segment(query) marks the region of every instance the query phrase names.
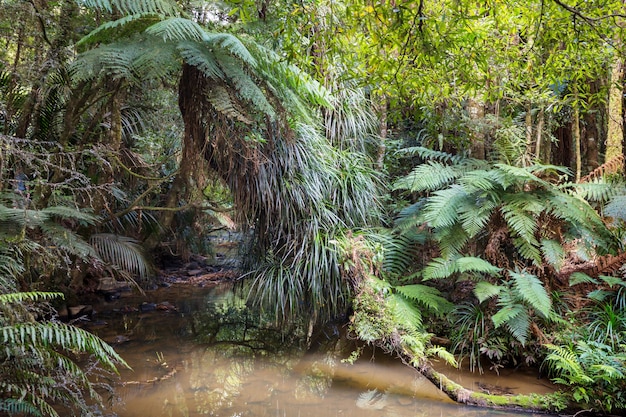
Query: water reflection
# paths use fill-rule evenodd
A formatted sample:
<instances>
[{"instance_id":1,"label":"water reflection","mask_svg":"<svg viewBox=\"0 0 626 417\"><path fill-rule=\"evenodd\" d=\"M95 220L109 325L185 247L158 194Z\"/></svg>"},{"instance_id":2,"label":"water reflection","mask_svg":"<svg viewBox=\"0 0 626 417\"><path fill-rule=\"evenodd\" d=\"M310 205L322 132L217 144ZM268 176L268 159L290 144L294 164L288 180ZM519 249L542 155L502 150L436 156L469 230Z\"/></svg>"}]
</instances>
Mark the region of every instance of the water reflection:
<instances>
[{"instance_id":1,"label":"water reflection","mask_svg":"<svg viewBox=\"0 0 626 417\"><path fill-rule=\"evenodd\" d=\"M116 348L132 367L133 371L122 371L117 390L118 401L114 401L106 413L123 417L192 417L196 416L251 417L353 417L514 416L514 414L458 406L413 370L388 359L366 358L353 365L344 364L346 341L324 339L322 345L314 354L306 353L302 329L296 325L287 332L279 332L260 316L246 309L244 303L226 287L220 286L209 289L174 287L148 293L149 302L158 306L165 302L176 308L135 311L145 298L125 298L97 306L94 331L106 340L117 343Z\"/></svg>"}]
</instances>

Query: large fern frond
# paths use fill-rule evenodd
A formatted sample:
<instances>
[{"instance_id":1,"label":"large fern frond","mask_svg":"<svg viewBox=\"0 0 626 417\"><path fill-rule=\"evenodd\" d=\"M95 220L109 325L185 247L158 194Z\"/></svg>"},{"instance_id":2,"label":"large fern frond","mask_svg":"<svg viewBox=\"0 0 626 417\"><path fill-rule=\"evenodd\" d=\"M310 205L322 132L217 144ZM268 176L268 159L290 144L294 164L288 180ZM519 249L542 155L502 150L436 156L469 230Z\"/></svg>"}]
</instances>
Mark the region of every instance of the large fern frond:
<instances>
[{"instance_id":1,"label":"large fern frond","mask_svg":"<svg viewBox=\"0 0 626 417\"><path fill-rule=\"evenodd\" d=\"M455 166L445 165L436 161L429 161L417 166L412 172L396 181L393 185L392 189L397 190L407 190L413 192L419 192L436 190L450 183L462 174Z\"/></svg>"},{"instance_id":2,"label":"large fern frond","mask_svg":"<svg viewBox=\"0 0 626 417\"><path fill-rule=\"evenodd\" d=\"M408 299L401 295L392 293L387 299L387 303L391 307L393 315L397 323L405 323L405 326L412 326L416 328L422 328L422 315L419 309Z\"/></svg>"},{"instance_id":3,"label":"large fern frond","mask_svg":"<svg viewBox=\"0 0 626 417\"><path fill-rule=\"evenodd\" d=\"M539 313L545 318L549 317L550 313L552 310L552 301L543 284L536 276L527 272L518 272L508 271L513 281L513 287L518 297L527 302L530 307Z\"/></svg>"},{"instance_id":4,"label":"large fern frond","mask_svg":"<svg viewBox=\"0 0 626 417\"><path fill-rule=\"evenodd\" d=\"M101 233L92 235L89 240L90 245L94 248L102 260L109 263L142 279L147 279L151 274L150 264L146 258L143 249L136 240L123 236L112 234Z\"/></svg>"},{"instance_id":5,"label":"large fern frond","mask_svg":"<svg viewBox=\"0 0 626 417\"><path fill-rule=\"evenodd\" d=\"M94 335L77 327L61 323L51 322L45 323L23 323L10 326L6 326L0 327L0 338L4 344L24 346L32 345L39 346L52 345L61 349L72 350L91 353L104 365L111 370L116 370L116 363L128 366L124 360L115 352L113 348Z\"/></svg>"},{"instance_id":6,"label":"large fern frond","mask_svg":"<svg viewBox=\"0 0 626 417\"><path fill-rule=\"evenodd\" d=\"M207 98L216 111L231 119L239 121L246 124L252 124L252 121L237 104L233 98L232 99L229 92L230 91L223 86L219 85L213 87L207 94Z\"/></svg>"},{"instance_id":7,"label":"large fern frond","mask_svg":"<svg viewBox=\"0 0 626 417\"><path fill-rule=\"evenodd\" d=\"M453 308L453 304L451 303L443 297L440 291L433 287L420 284L414 284L412 285L395 286L394 290L403 296L412 300L438 315L444 314L448 312Z\"/></svg>"},{"instance_id":8,"label":"large fern frond","mask_svg":"<svg viewBox=\"0 0 626 417\"><path fill-rule=\"evenodd\" d=\"M171 17L161 20L145 29L146 33L160 38L164 41L200 41L205 39L206 33L202 27L194 21L183 17Z\"/></svg>"},{"instance_id":9,"label":"large fern frond","mask_svg":"<svg viewBox=\"0 0 626 417\"><path fill-rule=\"evenodd\" d=\"M447 278L456 273L465 273L469 272L473 273L491 275L496 275L500 273L502 269L493 265L484 259L476 257L460 257L456 258L435 258L426 266L422 272L422 276L424 280Z\"/></svg>"}]
</instances>

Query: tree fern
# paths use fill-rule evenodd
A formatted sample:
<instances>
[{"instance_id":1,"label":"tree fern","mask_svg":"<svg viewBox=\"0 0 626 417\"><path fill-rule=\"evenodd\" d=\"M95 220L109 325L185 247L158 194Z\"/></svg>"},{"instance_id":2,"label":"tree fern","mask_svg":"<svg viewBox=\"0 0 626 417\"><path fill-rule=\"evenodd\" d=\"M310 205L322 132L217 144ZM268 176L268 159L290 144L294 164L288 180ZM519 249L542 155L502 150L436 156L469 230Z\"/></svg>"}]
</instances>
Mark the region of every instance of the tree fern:
<instances>
[{"instance_id":1,"label":"tree fern","mask_svg":"<svg viewBox=\"0 0 626 417\"><path fill-rule=\"evenodd\" d=\"M560 242L550 239L541 239L541 250L543 255L543 259L557 271L559 271L563 265L567 254L564 249Z\"/></svg>"}]
</instances>

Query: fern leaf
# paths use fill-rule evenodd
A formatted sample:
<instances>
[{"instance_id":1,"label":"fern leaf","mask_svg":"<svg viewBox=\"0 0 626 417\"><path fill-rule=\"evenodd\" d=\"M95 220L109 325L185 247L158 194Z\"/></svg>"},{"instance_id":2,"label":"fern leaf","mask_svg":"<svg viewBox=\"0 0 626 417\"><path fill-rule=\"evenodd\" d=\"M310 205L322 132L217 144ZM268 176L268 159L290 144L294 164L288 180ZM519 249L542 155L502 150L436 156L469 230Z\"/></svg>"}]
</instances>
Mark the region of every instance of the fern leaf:
<instances>
[{"instance_id":1,"label":"fern leaf","mask_svg":"<svg viewBox=\"0 0 626 417\"><path fill-rule=\"evenodd\" d=\"M438 314L444 314L452 309L453 305L441 295L440 291L432 287L420 284L415 284L411 285L397 286L393 288L403 296L417 302L432 311Z\"/></svg>"},{"instance_id":2,"label":"fern leaf","mask_svg":"<svg viewBox=\"0 0 626 417\"><path fill-rule=\"evenodd\" d=\"M214 33L204 32L202 39L210 48L218 47L232 55L238 58L244 63L254 68L257 66L257 61L241 40L234 35L227 33Z\"/></svg>"},{"instance_id":3,"label":"fern leaf","mask_svg":"<svg viewBox=\"0 0 626 417\"><path fill-rule=\"evenodd\" d=\"M392 188L394 190L407 190L413 192L433 191L451 183L454 179L458 178L460 174L456 168L452 166L446 165L433 161L429 161L420 165L409 174L395 182Z\"/></svg>"},{"instance_id":4,"label":"fern leaf","mask_svg":"<svg viewBox=\"0 0 626 417\"><path fill-rule=\"evenodd\" d=\"M418 146L416 147L410 147L404 148L397 152L404 154L413 155L417 155L424 159L429 160L442 161L442 162L458 164L462 162L465 158L460 155L455 155L450 153L433 150L422 146Z\"/></svg>"},{"instance_id":5,"label":"fern leaf","mask_svg":"<svg viewBox=\"0 0 626 417\"><path fill-rule=\"evenodd\" d=\"M201 41L206 33L202 27L192 20L180 17L170 17L152 25L146 29L146 33L160 38L164 41Z\"/></svg>"},{"instance_id":6,"label":"fern leaf","mask_svg":"<svg viewBox=\"0 0 626 417\"><path fill-rule=\"evenodd\" d=\"M541 249L543 253L543 257L549 265L555 268L557 272L561 269L564 263L567 254L560 243L554 240L548 239L543 239L541 242Z\"/></svg>"},{"instance_id":7,"label":"fern leaf","mask_svg":"<svg viewBox=\"0 0 626 417\"><path fill-rule=\"evenodd\" d=\"M127 237L111 234L103 234L95 234L91 236L89 241L91 245L99 255L101 259L143 279L148 278L151 272L148 262L143 252L143 248L133 239Z\"/></svg>"},{"instance_id":8,"label":"fern leaf","mask_svg":"<svg viewBox=\"0 0 626 417\"><path fill-rule=\"evenodd\" d=\"M584 283L590 283L597 284L598 282L597 280L584 273L580 272L575 272L570 275L569 280L569 286L572 286Z\"/></svg>"},{"instance_id":9,"label":"fern leaf","mask_svg":"<svg viewBox=\"0 0 626 417\"><path fill-rule=\"evenodd\" d=\"M481 303L486 300L493 297L499 295L502 290L502 286L492 284L486 281L479 281L475 286L473 292L474 294Z\"/></svg>"},{"instance_id":10,"label":"fern leaf","mask_svg":"<svg viewBox=\"0 0 626 417\"><path fill-rule=\"evenodd\" d=\"M76 220L80 221L84 225L93 225L97 222L97 217L89 213L84 210L80 210L75 208L64 206L52 206L44 208L40 211L51 217L58 217L64 219L72 220Z\"/></svg>"},{"instance_id":11,"label":"fern leaf","mask_svg":"<svg viewBox=\"0 0 626 417\"><path fill-rule=\"evenodd\" d=\"M539 313L545 318L547 318L552 310L552 303L550 297L542 283L535 275L525 272L518 273L516 272L510 271L510 276L512 277L516 294L528 303L530 307Z\"/></svg>"},{"instance_id":12,"label":"fern leaf","mask_svg":"<svg viewBox=\"0 0 626 417\"><path fill-rule=\"evenodd\" d=\"M440 258L435 258L429 262L422 272L423 279L426 280L446 278L450 276L456 272L454 259Z\"/></svg>"},{"instance_id":13,"label":"fern leaf","mask_svg":"<svg viewBox=\"0 0 626 417\"><path fill-rule=\"evenodd\" d=\"M418 308L403 296L393 292L387 300L392 310L394 318L397 323L404 323L406 327L418 329L422 327L422 315Z\"/></svg>"},{"instance_id":14,"label":"fern leaf","mask_svg":"<svg viewBox=\"0 0 626 417\"><path fill-rule=\"evenodd\" d=\"M598 278L602 280L605 283L611 288L618 285L623 287L626 286L626 283L622 278L618 277L609 276L603 275L599 275Z\"/></svg>"},{"instance_id":15,"label":"fern leaf","mask_svg":"<svg viewBox=\"0 0 626 417\"><path fill-rule=\"evenodd\" d=\"M457 185L453 185L449 188L437 191L428 199L425 205L424 218L433 228L444 228L453 226L459 219L458 208L464 201L470 197L463 188Z\"/></svg>"},{"instance_id":16,"label":"fern leaf","mask_svg":"<svg viewBox=\"0 0 626 417\"><path fill-rule=\"evenodd\" d=\"M18 399L7 398L3 399L0 399L0 412L5 412L9 415L21 414L33 416L42 416L42 414L37 407L23 399Z\"/></svg>"},{"instance_id":17,"label":"fern leaf","mask_svg":"<svg viewBox=\"0 0 626 417\"><path fill-rule=\"evenodd\" d=\"M492 321L496 328L505 325L510 334L523 345L526 343L530 327L530 320L527 309L523 304L509 304L504 306L496 313L492 317Z\"/></svg>"},{"instance_id":18,"label":"fern leaf","mask_svg":"<svg viewBox=\"0 0 626 417\"><path fill-rule=\"evenodd\" d=\"M59 298L64 299L64 293L54 292L20 292L18 293L14 293L0 294L0 304L9 304L22 303L26 301L37 302L37 301L48 300Z\"/></svg>"},{"instance_id":19,"label":"fern leaf","mask_svg":"<svg viewBox=\"0 0 626 417\"><path fill-rule=\"evenodd\" d=\"M86 331L79 328L61 323L51 322L46 323L22 323L11 326L0 327L0 339L6 344L20 345L24 346L32 344L40 346L50 344L63 349L73 350L77 350L93 354L102 364L112 370L116 370L115 362L128 366L125 362L111 347L96 336Z\"/></svg>"},{"instance_id":20,"label":"fern leaf","mask_svg":"<svg viewBox=\"0 0 626 417\"><path fill-rule=\"evenodd\" d=\"M216 111L232 119L237 120L246 124L252 124L252 120L245 115L242 110L238 109L234 101L225 87L221 86L214 86L208 94L207 98Z\"/></svg>"},{"instance_id":21,"label":"fern leaf","mask_svg":"<svg viewBox=\"0 0 626 417\"><path fill-rule=\"evenodd\" d=\"M79 40L76 45L77 47L97 44L101 42L111 42L123 38L131 33L140 33L153 24L158 21L159 17L151 12L142 12L128 15L116 20L107 22L101 25Z\"/></svg>"},{"instance_id":22,"label":"fern leaf","mask_svg":"<svg viewBox=\"0 0 626 417\"><path fill-rule=\"evenodd\" d=\"M454 263L454 267L456 271L461 273L468 272L472 272L481 273L489 275L496 275L500 273L502 269L493 265L487 261L481 258L467 256L469 257L461 257L456 259Z\"/></svg>"},{"instance_id":23,"label":"fern leaf","mask_svg":"<svg viewBox=\"0 0 626 417\"><path fill-rule=\"evenodd\" d=\"M253 104L256 109L271 119L275 118L276 114L274 109L268 101L264 92L259 88L257 84L238 64L233 62L229 59L225 60L223 59L221 63L225 73L235 88L238 94L245 100ZM229 63L231 65L225 65Z\"/></svg>"}]
</instances>

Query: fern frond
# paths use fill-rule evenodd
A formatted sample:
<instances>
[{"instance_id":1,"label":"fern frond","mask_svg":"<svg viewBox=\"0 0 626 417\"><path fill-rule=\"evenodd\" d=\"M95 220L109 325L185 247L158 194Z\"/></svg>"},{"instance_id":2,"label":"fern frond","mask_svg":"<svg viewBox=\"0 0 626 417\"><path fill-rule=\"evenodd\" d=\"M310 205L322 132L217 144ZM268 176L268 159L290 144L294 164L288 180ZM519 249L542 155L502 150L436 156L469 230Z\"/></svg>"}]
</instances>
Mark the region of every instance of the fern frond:
<instances>
[{"instance_id":1,"label":"fern frond","mask_svg":"<svg viewBox=\"0 0 626 417\"><path fill-rule=\"evenodd\" d=\"M551 368L555 370L560 374L568 375L578 382L584 382L588 383L593 382L593 379L588 376L579 361L576 353L570 348L550 344L546 344L545 347L550 351L545 360L549 363ZM572 379L568 378L556 378L557 382L569 385Z\"/></svg>"},{"instance_id":2,"label":"fern frond","mask_svg":"<svg viewBox=\"0 0 626 417\"><path fill-rule=\"evenodd\" d=\"M505 324L510 331L520 343L525 343L530 324L527 309L523 304L515 303L505 303L492 317L492 321L497 328Z\"/></svg>"},{"instance_id":3,"label":"fern frond","mask_svg":"<svg viewBox=\"0 0 626 417\"><path fill-rule=\"evenodd\" d=\"M92 45L102 42L110 42L124 38L130 34L141 33L147 28L159 21L160 16L150 12L142 12L128 15L116 20L107 22L101 25L79 40L76 45L78 47Z\"/></svg>"},{"instance_id":4,"label":"fern frond","mask_svg":"<svg viewBox=\"0 0 626 417\"><path fill-rule=\"evenodd\" d=\"M493 297L499 295L502 290L502 286L492 284L486 281L479 281L475 286L473 292L476 297L481 303L486 300Z\"/></svg>"},{"instance_id":5,"label":"fern frond","mask_svg":"<svg viewBox=\"0 0 626 417\"><path fill-rule=\"evenodd\" d=\"M207 93L207 99L215 109L215 110L229 118L239 121L246 124L252 124L252 120L248 116L243 113L243 109L238 108L235 102L231 97L228 90L222 86L215 86Z\"/></svg>"},{"instance_id":6,"label":"fern frond","mask_svg":"<svg viewBox=\"0 0 626 417\"><path fill-rule=\"evenodd\" d=\"M440 315L450 311L454 305L443 297L440 291L433 287L420 284L412 284L414 285L395 286L394 289L403 296L412 300L424 306L428 309Z\"/></svg>"},{"instance_id":7,"label":"fern frond","mask_svg":"<svg viewBox=\"0 0 626 417\"><path fill-rule=\"evenodd\" d=\"M424 218L432 228L443 228L453 226L459 219L458 208L464 201L470 197L463 188L457 185L452 185L451 187L434 192L428 199L425 205L424 214Z\"/></svg>"},{"instance_id":8,"label":"fern frond","mask_svg":"<svg viewBox=\"0 0 626 417\"><path fill-rule=\"evenodd\" d=\"M435 161L429 161L416 167L412 172L396 181L393 185L392 190L407 190L413 192L419 192L436 190L451 183L455 179L459 177L461 173L453 166L445 165Z\"/></svg>"},{"instance_id":9,"label":"fern frond","mask_svg":"<svg viewBox=\"0 0 626 417\"><path fill-rule=\"evenodd\" d=\"M582 183L570 183L563 185L567 189L571 189L573 194L588 201L601 202L609 201L620 189L613 184L597 180L593 180L592 182Z\"/></svg>"},{"instance_id":10,"label":"fern frond","mask_svg":"<svg viewBox=\"0 0 626 417\"><path fill-rule=\"evenodd\" d=\"M548 264L555 268L556 272L560 271L560 270L564 263L567 254L566 254L564 249L560 242L554 240L548 239L543 239L541 242L541 250L544 258Z\"/></svg>"},{"instance_id":11,"label":"fern frond","mask_svg":"<svg viewBox=\"0 0 626 417\"><path fill-rule=\"evenodd\" d=\"M86 258L90 257L95 258L99 258L93 248L82 237L68 229L52 222L46 222L39 226L41 230L45 232L47 238L59 249L79 256L82 258Z\"/></svg>"},{"instance_id":12,"label":"fern frond","mask_svg":"<svg viewBox=\"0 0 626 417\"><path fill-rule=\"evenodd\" d=\"M597 280L582 272L575 272L570 275L569 280L569 286L572 286L584 283L590 283L597 284L598 282Z\"/></svg>"},{"instance_id":13,"label":"fern frond","mask_svg":"<svg viewBox=\"0 0 626 417\"><path fill-rule=\"evenodd\" d=\"M135 240L127 237L118 235L101 233L92 235L89 240L90 243L102 260L118 267L123 270L140 277L142 279L147 279L151 273L149 263L144 254L143 249Z\"/></svg>"},{"instance_id":14,"label":"fern frond","mask_svg":"<svg viewBox=\"0 0 626 417\"><path fill-rule=\"evenodd\" d=\"M198 41L203 40L206 33L203 28L194 21L186 18L178 17L171 17L160 21L148 27L145 32L149 34L160 38L164 41Z\"/></svg>"},{"instance_id":15,"label":"fern frond","mask_svg":"<svg viewBox=\"0 0 626 417\"><path fill-rule=\"evenodd\" d=\"M216 33L204 32L202 38L203 42L206 43L209 48L215 48L217 47L237 58L247 65L254 68L257 66L257 61L241 40L233 34L225 33Z\"/></svg>"},{"instance_id":16,"label":"fern frond","mask_svg":"<svg viewBox=\"0 0 626 417\"><path fill-rule=\"evenodd\" d=\"M186 63L199 69L207 77L215 80L218 79L224 79L225 76L215 56L214 52L205 47L201 44L193 42L180 42L177 46L179 53Z\"/></svg>"},{"instance_id":17,"label":"fern frond","mask_svg":"<svg viewBox=\"0 0 626 417\"><path fill-rule=\"evenodd\" d=\"M25 401L25 399L20 399L6 398L4 399L0 399L0 412L5 412L10 415L21 414L32 416L42 416L41 411L31 403Z\"/></svg>"},{"instance_id":18,"label":"fern frond","mask_svg":"<svg viewBox=\"0 0 626 417\"><path fill-rule=\"evenodd\" d=\"M79 221L83 225L93 225L97 222L98 218L92 214L85 210L80 210L76 208L65 206L51 206L40 210L41 213L45 213L47 215L51 218L56 217L63 219L71 220L75 220Z\"/></svg>"},{"instance_id":19,"label":"fern frond","mask_svg":"<svg viewBox=\"0 0 626 417\"><path fill-rule=\"evenodd\" d=\"M419 309L410 301L401 295L394 293L392 293L387 299L388 304L392 310L394 320L398 323L403 323L405 327L418 329L422 327L422 315Z\"/></svg>"},{"instance_id":20,"label":"fern frond","mask_svg":"<svg viewBox=\"0 0 626 417\"><path fill-rule=\"evenodd\" d=\"M425 199L420 199L415 203L408 206L402 209L398 214L395 223L395 227L401 232L405 232L411 229L420 225L424 222L422 214L427 199L423 198Z\"/></svg>"},{"instance_id":21,"label":"fern frond","mask_svg":"<svg viewBox=\"0 0 626 417\"><path fill-rule=\"evenodd\" d=\"M260 111L264 116L268 116L272 120L275 118L276 114L274 109L267 99L265 93L260 89L255 81L237 64L223 59L221 62L222 67L226 75L238 94L245 100L253 104L257 111ZM231 65L225 65L229 63Z\"/></svg>"},{"instance_id":22,"label":"fern frond","mask_svg":"<svg viewBox=\"0 0 626 417\"><path fill-rule=\"evenodd\" d=\"M448 163L458 164L465 160L464 156L451 154L450 153L433 150L425 147L419 146L415 147L410 147L404 148L398 151L399 154L417 155L426 160L431 160L440 161Z\"/></svg>"},{"instance_id":23,"label":"fern frond","mask_svg":"<svg viewBox=\"0 0 626 417\"><path fill-rule=\"evenodd\" d=\"M552 309L552 301L543 284L535 275L525 272L516 272L510 271L509 273L513 281L513 287L517 296L527 302L529 306L539 313L545 318L549 316Z\"/></svg>"},{"instance_id":24,"label":"fern frond","mask_svg":"<svg viewBox=\"0 0 626 417\"><path fill-rule=\"evenodd\" d=\"M470 272L491 275L497 275L503 270L495 266L481 258L473 257L443 258L439 257L434 259L426 266L422 272L423 279L426 280L444 278L450 277L453 273L463 273Z\"/></svg>"},{"instance_id":25,"label":"fern frond","mask_svg":"<svg viewBox=\"0 0 626 417\"><path fill-rule=\"evenodd\" d=\"M0 294L0 304L7 304L22 303L26 301L36 302L41 301L49 300L57 298L64 299L64 293L54 292L36 292L24 292L14 293Z\"/></svg>"},{"instance_id":26,"label":"fern frond","mask_svg":"<svg viewBox=\"0 0 626 417\"><path fill-rule=\"evenodd\" d=\"M25 346L30 344L38 346L53 345L59 348L70 350L76 350L93 354L101 364L112 370L116 370L116 362L128 367L126 363L111 347L96 336L86 331L79 328L61 323L51 322L47 323L22 323L11 326L6 326L0 327L0 338L5 344L20 345Z\"/></svg>"},{"instance_id":27,"label":"fern frond","mask_svg":"<svg viewBox=\"0 0 626 417\"><path fill-rule=\"evenodd\" d=\"M527 309L520 309L519 313L511 317L506 321L506 325L507 329L512 336L524 346L527 342L530 331L530 318Z\"/></svg>"}]
</instances>

